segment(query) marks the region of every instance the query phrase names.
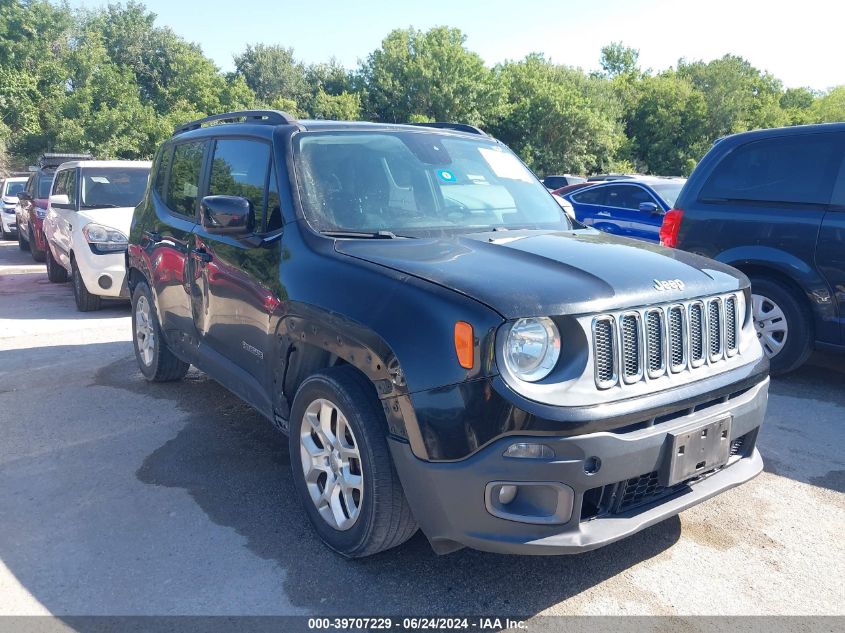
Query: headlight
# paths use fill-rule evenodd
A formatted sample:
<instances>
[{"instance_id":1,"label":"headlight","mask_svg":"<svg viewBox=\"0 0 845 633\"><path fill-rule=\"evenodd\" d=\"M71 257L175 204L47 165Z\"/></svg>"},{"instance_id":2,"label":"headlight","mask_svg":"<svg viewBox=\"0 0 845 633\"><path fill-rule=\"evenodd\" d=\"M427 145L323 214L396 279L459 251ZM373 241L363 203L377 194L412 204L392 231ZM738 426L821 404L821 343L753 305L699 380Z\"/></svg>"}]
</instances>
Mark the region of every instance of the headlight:
<instances>
[{"instance_id":1,"label":"headlight","mask_svg":"<svg viewBox=\"0 0 845 633\"><path fill-rule=\"evenodd\" d=\"M532 317L517 320L512 326L507 337L504 356L507 367L511 373L521 380L531 382L539 381L549 375L554 368L560 355L561 340L559 332L553 321L546 317Z\"/></svg>"},{"instance_id":2,"label":"headlight","mask_svg":"<svg viewBox=\"0 0 845 633\"><path fill-rule=\"evenodd\" d=\"M128 239L123 233L113 228L94 223L88 223L82 230L84 236L88 243L96 247L102 251L117 251L125 249L128 244Z\"/></svg>"},{"instance_id":3,"label":"headlight","mask_svg":"<svg viewBox=\"0 0 845 633\"><path fill-rule=\"evenodd\" d=\"M41 207L36 207L35 211L36 215L39 219L42 219L46 217L46 209L42 209Z\"/></svg>"}]
</instances>

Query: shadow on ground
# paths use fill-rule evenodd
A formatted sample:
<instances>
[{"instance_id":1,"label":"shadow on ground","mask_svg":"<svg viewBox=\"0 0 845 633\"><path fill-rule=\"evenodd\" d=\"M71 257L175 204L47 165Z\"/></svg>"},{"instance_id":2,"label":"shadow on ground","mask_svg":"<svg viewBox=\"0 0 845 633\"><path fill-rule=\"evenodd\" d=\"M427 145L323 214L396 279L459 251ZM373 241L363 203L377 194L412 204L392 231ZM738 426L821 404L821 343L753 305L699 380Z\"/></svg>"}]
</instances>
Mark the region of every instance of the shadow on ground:
<instances>
[{"instance_id":1,"label":"shadow on ground","mask_svg":"<svg viewBox=\"0 0 845 633\"><path fill-rule=\"evenodd\" d=\"M436 556L421 533L399 548L362 561L346 561L325 548L316 537L297 501L289 472L290 462L286 441L259 414L200 373L192 371L183 383L152 385L126 377L135 374L134 359L125 359L100 370L95 382L175 402L191 418L178 435L147 457L136 476L146 484L186 489L212 522L234 529L246 539L246 546L259 557L276 561L286 572L285 593L293 605L322 613L366 614L379 613L495 613L532 615L667 549L679 539L681 522L675 517L622 542L581 556L551 557L524 557L502 556L465 550L442 557ZM373 603L373 596L383 596L378 605Z\"/></svg>"}]
</instances>

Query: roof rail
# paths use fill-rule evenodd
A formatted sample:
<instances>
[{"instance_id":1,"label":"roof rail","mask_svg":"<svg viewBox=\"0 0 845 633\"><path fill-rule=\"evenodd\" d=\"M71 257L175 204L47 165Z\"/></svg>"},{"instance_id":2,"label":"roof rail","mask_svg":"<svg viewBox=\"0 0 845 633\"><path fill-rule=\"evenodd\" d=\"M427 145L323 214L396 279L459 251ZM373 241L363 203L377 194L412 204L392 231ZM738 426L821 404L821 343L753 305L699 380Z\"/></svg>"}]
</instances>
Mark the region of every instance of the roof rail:
<instances>
[{"instance_id":1,"label":"roof rail","mask_svg":"<svg viewBox=\"0 0 845 633\"><path fill-rule=\"evenodd\" d=\"M216 123L222 123L243 122L274 125L287 124L297 124L297 120L290 115L284 112L276 110L246 110L229 112L213 115L177 126L174 131L174 135L193 130L199 129L207 124Z\"/></svg>"},{"instance_id":2,"label":"roof rail","mask_svg":"<svg viewBox=\"0 0 845 633\"><path fill-rule=\"evenodd\" d=\"M55 168L65 162L77 160L90 160L94 157L90 153L85 152L81 153L45 153L40 156L37 162L39 167L44 168Z\"/></svg>"},{"instance_id":3,"label":"roof rail","mask_svg":"<svg viewBox=\"0 0 845 633\"><path fill-rule=\"evenodd\" d=\"M424 122L420 123L411 123L411 125L435 128L444 129L449 129L484 136L488 136L483 130L475 126L469 124L452 122Z\"/></svg>"}]
</instances>

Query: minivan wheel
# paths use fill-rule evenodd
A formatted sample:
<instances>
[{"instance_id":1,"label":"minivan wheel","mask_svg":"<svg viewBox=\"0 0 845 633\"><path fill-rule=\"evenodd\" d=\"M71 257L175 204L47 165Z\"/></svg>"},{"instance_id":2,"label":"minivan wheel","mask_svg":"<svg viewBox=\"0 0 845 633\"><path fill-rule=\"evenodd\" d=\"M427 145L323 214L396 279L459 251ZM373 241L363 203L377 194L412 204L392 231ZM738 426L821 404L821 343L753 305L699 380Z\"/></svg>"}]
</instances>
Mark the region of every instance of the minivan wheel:
<instances>
[{"instance_id":1,"label":"minivan wheel","mask_svg":"<svg viewBox=\"0 0 845 633\"><path fill-rule=\"evenodd\" d=\"M58 263L54 258L51 251L48 246L46 254L46 265L48 278L51 283L64 283L68 281L68 275L67 270Z\"/></svg>"},{"instance_id":2,"label":"minivan wheel","mask_svg":"<svg viewBox=\"0 0 845 633\"><path fill-rule=\"evenodd\" d=\"M101 298L97 295L92 294L88 291L83 279L74 259L71 259L71 273L74 297L77 309L82 312L94 311L99 309L101 304Z\"/></svg>"},{"instance_id":3,"label":"minivan wheel","mask_svg":"<svg viewBox=\"0 0 845 633\"><path fill-rule=\"evenodd\" d=\"M767 277L752 277L752 313L755 331L764 351L770 362L770 374L781 375L797 369L808 359L813 349L813 326L811 316L807 307L794 293L791 289L780 282Z\"/></svg>"},{"instance_id":4,"label":"minivan wheel","mask_svg":"<svg viewBox=\"0 0 845 633\"><path fill-rule=\"evenodd\" d=\"M132 321L133 343L137 362L142 373L147 380L154 382L176 381L182 378L188 371L189 365L175 356L161 336L161 331L153 305L150 289L145 282L140 282L135 286L132 296Z\"/></svg>"},{"instance_id":5,"label":"minivan wheel","mask_svg":"<svg viewBox=\"0 0 845 633\"><path fill-rule=\"evenodd\" d=\"M418 529L406 500L388 448L386 422L374 388L368 379L352 366L344 365L323 370L307 378L298 389L292 406L289 441L293 480L307 514L319 536L330 548L348 558L365 557L397 546L409 539Z\"/></svg>"}]
</instances>

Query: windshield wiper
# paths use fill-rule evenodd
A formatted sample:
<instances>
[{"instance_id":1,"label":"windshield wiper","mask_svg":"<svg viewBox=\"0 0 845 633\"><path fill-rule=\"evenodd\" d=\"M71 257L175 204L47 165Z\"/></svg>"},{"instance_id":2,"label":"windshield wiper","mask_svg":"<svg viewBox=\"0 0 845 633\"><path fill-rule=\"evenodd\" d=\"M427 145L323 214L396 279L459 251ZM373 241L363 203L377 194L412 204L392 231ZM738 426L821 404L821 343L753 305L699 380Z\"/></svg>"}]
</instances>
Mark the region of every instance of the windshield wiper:
<instances>
[{"instance_id":1,"label":"windshield wiper","mask_svg":"<svg viewBox=\"0 0 845 633\"><path fill-rule=\"evenodd\" d=\"M338 231L330 230L328 231L321 231L321 234L331 237L346 238L373 239L390 239L403 238L412 239L411 236L397 235L391 231L383 230L372 232Z\"/></svg>"}]
</instances>

